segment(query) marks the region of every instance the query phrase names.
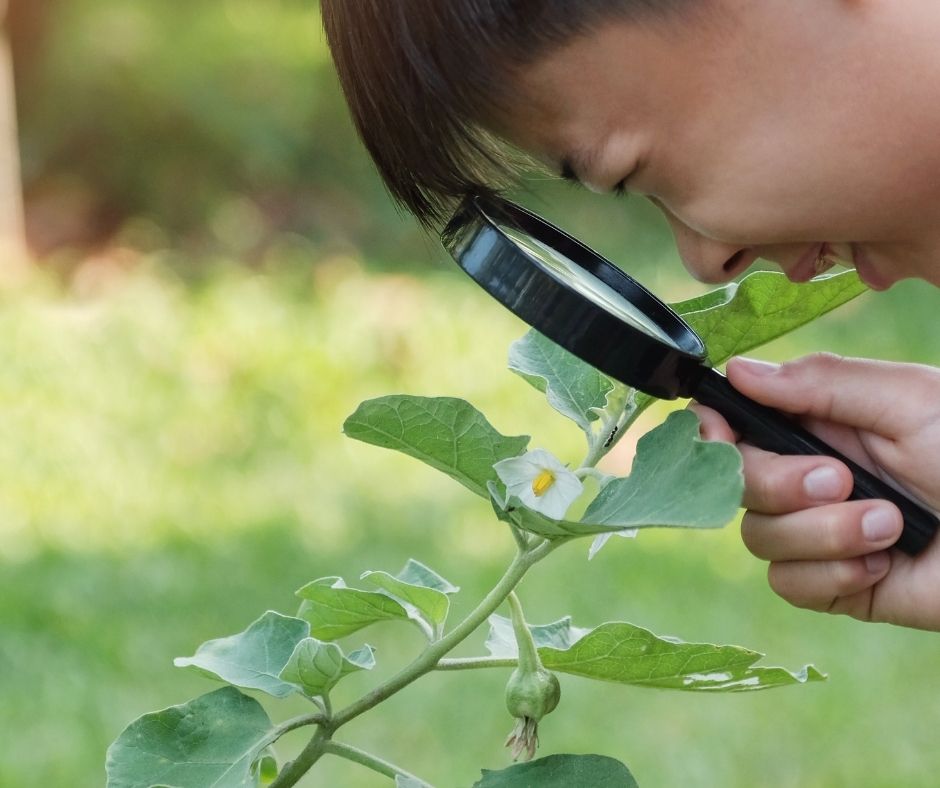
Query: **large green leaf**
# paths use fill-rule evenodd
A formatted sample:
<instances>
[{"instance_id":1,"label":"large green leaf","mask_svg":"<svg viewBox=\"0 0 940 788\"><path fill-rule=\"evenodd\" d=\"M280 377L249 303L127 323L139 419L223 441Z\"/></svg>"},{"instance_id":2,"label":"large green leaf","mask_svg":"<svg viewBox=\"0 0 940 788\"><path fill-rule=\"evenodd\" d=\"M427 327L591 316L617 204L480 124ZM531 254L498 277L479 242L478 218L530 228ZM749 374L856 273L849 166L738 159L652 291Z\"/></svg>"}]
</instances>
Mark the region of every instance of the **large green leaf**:
<instances>
[{"instance_id":1,"label":"large green leaf","mask_svg":"<svg viewBox=\"0 0 940 788\"><path fill-rule=\"evenodd\" d=\"M701 441L698 418L690 410L672 412L667 419L639 440L631 476L610 480L590 505L580 521L553 520L523 506L509 506L495 482L490 488L497 516L513 523L519 528L547 537L596 535L631 528L656 527L685 527L710 528L723 526L734 517L740 504L743 488L740 454L730 444Z\"/></svg>"},{"instance_id":2,"label":"large green leaf","mask_svg":"<svg viewBox=\"0 0 940 788\"><path fill-rule=\"evenodd\" d=\"M729 444L700 440L698 419L690 410L672 412L664 423L641 438L630 476L613 480L606 484L588 507L582 520L586 523L632 527L669 526L706 528L723 526L735 516L743 493L742 463L739 453Z\"/></svg>"},{"instance_id":3,"label":"large green leaf","mask_svg":"<svg viewBox=\"0 0 940 788\"><path fill-rule=\"evenodd\" d=\"M409 559L404 568L395 577L384 571L368 571L362 574L361 579L366 579L406 606L411 608L433 627L440 628L445 622L449 608L448 594L456 593L459 589L429 568L413 559Z\"/></svg>"},{"instance_id":4,"label":"large green leaf","mask_svg":"<svg viewBox=\"0 0 940 788\"><path fill-rule=\"evenodd\" d=\"M521 764L516 764L500 771L482 770L482 779L475 783L473 788L637 788L637 784L627 766L607 756L558 754Z\"/></svg>"},{"instance_id":5,"label":"large green leaf","mask_svg":"<svg viewBox=\"0 0 940 788\"><path fill-rule=\"evenodd\" d=\"M600 680L641 686L696 691L751 691L826 679L824 675L810 665L795 673L776 667L753 666L764 655L738 646L688 643L672 638L662 638L643 628L622 621L603 624L579 638L567 649L540 646L539 655L545 667L557 671Z\"/></svg>"},{"instance_id":6,"label":"large green leaf","mask_svg":"<svg viewBox=\"0 0 940 788\"><path fill-rule=\"evenodd\" d=\"M603 409L607 403L608 395L617 385L608 377L533 329L510 346L508 366L546 396L549 403L555 410L573 420L585 431L590 430L590 422L598 418L597 410Z\"/></svg>"},{"instance_id":7,"label":"large green leaf","mask_svg":"<svg viewBox=\"0 0 940 788\"><path fill-rule=\"evenodd\" d=\"M350 673L362 670L371 670L375 663L373 649L368 645L346 656L338 645L308 637L298 643L280 674L282 680L300 686L306 694L314 696L327 694L339 680Z\"/></svg>"},{"instance_id":8,"label":"large green leaf","mask_svg":"<svg viewBox=\"0 0 940 788\"><path fill-rule=\"evenodd\" d=\"M749 275L737 283L733 283L698 298L671 305L702 338L706 345L711 363L717 366L732 357L764 344L810 322L868 290L853 270L817 278L807 283L795 284L780 272L760 271Z\"/></svg>"},{"instance_id":9,"label":"large green leaf","mask_svg":"<svg viewBox=\"0 0 940 788\"><path fill-rule=\"evenodd\" d=\"M464 400L452 398L430 398L401 395L391 395L363 402L344 424L344 431L347 436L382 447L394 449L414 457L446 473L480 496L488 497L487 482L497 478L492 466L499 460L516 456L524 451L529 441L529 436L508 437L499 433L480 412Z\"/></svg>"},{"instance_id":10,"label":"large green leaf","mask_svg":"<svg viewBox=\"0 0 940 788\"><path fill-rule=\"evenodd\" d=\"M355 632L375 622L386 620L408 620L408 612L400 603L385 594L348 588L341 577L325 577L309 582L295 593L303 599L297 615L310 623L310 634L324 640L334 640Z\"/></svg>"},{"instance_id":11,"label":"large green leaf","mask_svg":"<svg viewBox=\"0 0 940 788\"><path fill-rule=\"evenodd\" d=\"M268 611L241 633L228 637L208 641L200 646L192 657L177 657L173 663L179 667L192 667L206 675L243 688L260 690L277 697L284 697L295 691L295 687L277 678L298 643L309 634L309 624L301 619L285 616L273 611Z\"/></svg>"},{"instance_id":12,"label":"large green leaf","mask_svg":"<svg viewBox=\"0 0 940 788\"><path fill-rule=\"evenodd\" d=\"M273 737L274 727L260 704L232 687L225 687L180 705L144 715L130 724L107 750L107 788L153 788L157 786L171 786L175 788L243 788L260 785L261 768L256 767L258 760L267 757L266 750Z\"/></svg>"}]
</instances>

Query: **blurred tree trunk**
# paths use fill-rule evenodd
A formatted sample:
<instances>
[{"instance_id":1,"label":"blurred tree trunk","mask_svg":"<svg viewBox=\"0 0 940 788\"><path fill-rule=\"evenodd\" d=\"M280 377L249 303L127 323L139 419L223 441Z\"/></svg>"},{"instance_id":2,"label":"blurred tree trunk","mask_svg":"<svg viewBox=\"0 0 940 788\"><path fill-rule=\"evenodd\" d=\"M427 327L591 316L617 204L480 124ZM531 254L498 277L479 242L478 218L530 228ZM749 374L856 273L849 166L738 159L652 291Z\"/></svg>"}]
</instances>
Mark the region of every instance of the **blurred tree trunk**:
<instances>
[{"instance_id":1,"label":"blurred tree trunk","mask_svg":"<svg viewBox=\"0 0 940 788\"><path fill-rule=\"evenodd\" d=\"M7 0L0 0L0 101L0 278L7 278L7 274L14 274L23 269L27 261L19 148L17 127L13 64L6 21L8 5Z\"/></svg>"}]
</instances>

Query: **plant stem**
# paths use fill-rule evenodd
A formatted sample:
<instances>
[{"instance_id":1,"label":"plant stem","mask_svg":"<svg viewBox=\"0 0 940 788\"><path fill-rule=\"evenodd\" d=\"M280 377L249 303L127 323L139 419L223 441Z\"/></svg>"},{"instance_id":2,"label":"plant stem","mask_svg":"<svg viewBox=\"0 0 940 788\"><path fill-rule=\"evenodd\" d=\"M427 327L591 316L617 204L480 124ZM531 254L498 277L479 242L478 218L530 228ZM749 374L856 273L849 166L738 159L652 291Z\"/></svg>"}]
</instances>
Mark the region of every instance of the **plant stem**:
<instances>
[{"instance_id":1,"label":"plant stem","mask_svg":"<svg viewBox=\"0 0 940 788\"><path fill-rule=\"evenodd\" d=\"M321 726L307 745L295 759L288 762L275 780L271 783L270 788L287 788L294 785L326 751L326 746L333 731Z\"/></svg>"},{"instance_id":2,"label":"plant stem","mask_svg":"<svg viewBox=\"0 0 940 788\"><path fill-rule=\"evenodd\" d=\"M325 753L334 755L352 761L393 779L400 776L423 782L414 775L391 763L352 746L333 741L326 741L323 747Z\"/></svg>"},{"instance_id":3,"label":"plant stem","mask_svg":"<svg viewBox=\"0 0 940 788\"><path fill-rule=\"evenodd\" d=\"M511 591L507 596L511 611L511 619L518 650L519 667L526 672L536 671L541 666L533 637L527 626L521 603L515 592Z\"/></svg>"},{"instance_id":4,"label":"plant stem","mask_svg":"<svg viewBox=\"0 0 940 788\"><path fill-rule=\"evenodd\" d=\"M515 668L518 664L518 660L514 658L486 657L471 657L467 658L457 658L443 659L439 660L434 669L440 671L448 671L467 670L481 668Z\"/></svg>"},{"instance_id":5,"label":"plant stem","mask_svg":"<svg viewBox=\"0 0 940 788\"><path fill-rule=\"evenodd\" d=\"M272 739L272 743L287 733L298 728L311 725L322 725L328 720L323 714L305 714L288 720L278 725L274 732Z\"/></svg>"},{"instance_id":6,"label":"plant stem","mask_svg":"<svg viewBox=\"0 0 940 788\"><path fill-rule=\"evenodd\" d=\"M608 453L613 449L633 423L655 400L635 390L630 389L622 409L615 418L605 417L598 430L589 435L589 450L580 468L592 468Z\"/></svg>"},{"instance_id":7,"label":"plant stem","mask_svg":"<svg viewBox=\"0 0 940 788\"><path fill-rule=\"evenodd\" d=\"M530 550L520 550L497 584L470 614L445 636L432 644L415 660L394 676L336 714L330 724L333 731L386 699L434 668L441 658L466 638L499 607L529 569L548 554L563 540L553 542L545 541Z\"/></svg>"}]
</instances>

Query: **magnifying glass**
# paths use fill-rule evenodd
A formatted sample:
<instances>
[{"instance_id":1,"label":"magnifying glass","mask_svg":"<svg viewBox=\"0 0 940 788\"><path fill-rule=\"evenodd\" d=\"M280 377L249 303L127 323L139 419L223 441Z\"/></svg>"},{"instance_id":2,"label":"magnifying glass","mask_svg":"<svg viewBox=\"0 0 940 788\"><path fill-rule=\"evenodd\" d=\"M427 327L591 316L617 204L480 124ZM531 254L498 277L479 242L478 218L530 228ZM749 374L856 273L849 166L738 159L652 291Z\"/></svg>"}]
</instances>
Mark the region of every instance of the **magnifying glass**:
<instances>
[{"instance_id":1,"label":"magnifying glass","mask_svg":"<svg viewBox=\"0 0 940 788\"><path fill-rule=\"evenodd\" d=\"M779 412L755 402L734 389L724 375L709 366L704 342L682 318L622 270L565 232L519 206L494 196L467 196L441 235L445 248L476 283L525 322L579 358L618 381L661 399L693 398L719 412L747 443L779 454L831 456L846 464L854 476L854 487L850 499L885 499L898 506L905 524L896 546L914 556L928 545L938 526L938 518Z\"/></svg>"}]
</instances>

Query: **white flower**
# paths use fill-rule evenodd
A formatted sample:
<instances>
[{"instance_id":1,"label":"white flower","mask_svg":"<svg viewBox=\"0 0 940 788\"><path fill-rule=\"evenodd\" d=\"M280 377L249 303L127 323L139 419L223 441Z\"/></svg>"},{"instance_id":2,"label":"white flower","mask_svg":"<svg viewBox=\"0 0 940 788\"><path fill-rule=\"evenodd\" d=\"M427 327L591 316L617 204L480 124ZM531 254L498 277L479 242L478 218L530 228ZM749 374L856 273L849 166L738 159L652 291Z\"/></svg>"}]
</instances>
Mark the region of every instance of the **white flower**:
<instances>
[{"instance_id":1,"label":"white flower","mask_svg":"<svg viewBox=\"0 0 940 788\"><path fill-rule=\"evenodd\" d=\"M579 497L583 490L582 482L555 457L545 449L534 449L520 456L499 461L493 467L500 479L506 486L508 495L517 497L525 506L553 519L562 519L573 501Z\"/></svg>"}]
</instances>

